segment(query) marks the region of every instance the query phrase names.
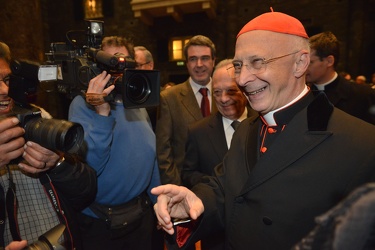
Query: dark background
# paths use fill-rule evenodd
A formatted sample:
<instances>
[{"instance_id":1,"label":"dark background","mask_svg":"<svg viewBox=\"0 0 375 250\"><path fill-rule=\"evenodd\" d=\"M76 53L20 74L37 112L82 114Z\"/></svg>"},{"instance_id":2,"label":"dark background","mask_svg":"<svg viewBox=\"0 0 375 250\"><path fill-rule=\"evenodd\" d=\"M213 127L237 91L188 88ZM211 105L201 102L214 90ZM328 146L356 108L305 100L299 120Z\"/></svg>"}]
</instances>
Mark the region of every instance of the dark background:
<instances>
[{"instance_id":1,"label":"dark background","mask_svg":"<svg viewBox=\"0 0 375 250\"><path fill-rule=\"evenodd\" d=\"M136 45L142 45L146 47L152 52L155 62L155 68L161 70L161 85L170 81L178 83L186 80L187 74L186 66L177 66L175 62L168 62L168 41L170 37L183 36L190 36L201 34L210 37L216 45L218 60L233 57L235 41L235 37L242 26L257 15L270 11L270 6L275 11L283 12L296 17L304 24L309 36L324 31L331 31L337 36L341 43L341 56L338 71L348 71L354 79L356 75L364 75L369 79L371 74L375 72L375 0L239 0L217 0L216 17L211 19L203 12L192 14L184 14L182 22L177 22L170 16L154 18L153 25L147 25L135 17L130 4L131 0L103 0L103 12L104 30L105 36L116 35L130 37ZM14 58L33 60L42 63L46 60L45 53L49 51L51 42L65 41L65 35L68 30L85 29L83 0L0 0L0 40L6 43L10 46ZM45 107L49 105L53 116L62 116L56 109L67 104L56 102L54 93L40 94L38 101Z\"/></svg>"}]
</instances>

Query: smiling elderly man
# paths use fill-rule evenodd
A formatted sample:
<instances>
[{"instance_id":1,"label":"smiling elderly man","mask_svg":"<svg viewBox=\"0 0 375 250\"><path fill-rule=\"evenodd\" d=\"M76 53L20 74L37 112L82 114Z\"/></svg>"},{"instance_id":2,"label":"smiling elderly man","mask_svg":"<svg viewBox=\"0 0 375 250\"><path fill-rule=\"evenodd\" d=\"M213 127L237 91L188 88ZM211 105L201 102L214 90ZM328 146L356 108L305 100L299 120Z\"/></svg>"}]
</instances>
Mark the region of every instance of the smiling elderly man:
<instances>
[{"instance_id":1,"label":"smiling elderly man","mask_svg":"<svg viewBox=\"0 0 375 250\"><path fill-rule=\"evenodd\" d=\"M247 119L241 123L233 137L231 146L221 165L215 167L215 176L209 177L202 183L195 186L191 191L184 187L172 185L165 185L153 189L152 194L159 195L157 203L154 207L161 227L171 235L176 231L171 218L185 219L189 218L193 221L177 228L177 245L185 246L218 229L225 228L225 239L226 249L276 249L280 250L289 249L315 227L314 218L331 208L358 186L375 180L375 126L349 115L334 107L323 93L315 97L307 87L305 80L305 73L310 62L310 52L308 37L302 24L295 18L279 12L270 12L259 16L248 22L238 34L233 62L235 80L247 97L252 108L259 112L259 117Z\"/></svg>"}]
</instances>

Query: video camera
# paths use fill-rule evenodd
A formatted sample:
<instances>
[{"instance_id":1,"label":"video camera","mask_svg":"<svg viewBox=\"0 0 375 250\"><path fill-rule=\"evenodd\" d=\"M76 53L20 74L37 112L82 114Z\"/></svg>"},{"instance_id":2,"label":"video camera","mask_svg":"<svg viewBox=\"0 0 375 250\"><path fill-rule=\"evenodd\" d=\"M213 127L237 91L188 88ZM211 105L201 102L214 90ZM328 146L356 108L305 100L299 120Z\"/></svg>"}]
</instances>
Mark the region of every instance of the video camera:
<instances>
[{"instance_id":1,"label":"video camera","mask_svg":"<svg viewBox=\"0 0 375 250\"><path fill-rule=\"evenodd\" d=\"M77 153L83 144L84 133L83 128L80 124L64 120L42 118L42 110L29 104L29 102L33 101L35 95L36 95L38 82L37 75L39 67L37 63L26 61L21 61L13 60L10 65L12 73L9 80L9 87L8 96L12 98L14 102L11 112L0 116L0 119L7 117L16 116L20 121L19 125L25 129L24 137L26 141L33 141L50 150L71 153Z\"/></svg>"},{"instance_id":2,"label":"video camera","mask_svg":"<svg viewBox=\"0 0 375 250\"><path fill-rule=\"evenodd\" d=\"M118 54L113 55L105 52L100 49L103 35L103 21L85 20L87 30L77 31L68 31L66 35L67 42L59 42L51 43L51 48L50 52L46 53L47 59L47 65L42 65L39 69L39 81L57 81L57 92L65 94L68 98L72 99L77 95L84 95L87 89L90 80L105 70L113 76L108 85L114 84L116 88L112 92L107 101L113 100L115 95L121 95L124 107L127 108L136 108L154 106L159 105L160 85L160 72L156 70L135 70L136 63L133 58ZM86 35L86 39L82 39L82 35Z\"/></svg>"}]
</instances>

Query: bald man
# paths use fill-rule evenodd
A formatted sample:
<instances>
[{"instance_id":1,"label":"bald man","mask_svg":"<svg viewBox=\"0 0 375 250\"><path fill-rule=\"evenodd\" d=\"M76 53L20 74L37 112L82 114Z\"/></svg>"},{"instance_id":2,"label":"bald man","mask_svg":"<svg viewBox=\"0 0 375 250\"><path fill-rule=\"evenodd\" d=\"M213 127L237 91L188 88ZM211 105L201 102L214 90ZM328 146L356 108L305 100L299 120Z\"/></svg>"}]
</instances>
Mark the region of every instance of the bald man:
<instances>
[{"instance_id":1,"label":"bald man","mask_svg":"<svg viewBox=\"0 0 375 250\"><path fill-rule=\"evenodd\" d=\"M236 82L247 97L252 108L259 113L258 117L244 120L234 134L231 146L221 165L215 167L215 176L209 178L203 183L196 185L191 191L184 187L172 185L164 185L153 189L152 193L158 196L158 202L154 207L160 226L171 235L176 231L171 218L188 219L193 220L187 224L177 227L177 246L186 246L207 234L221 228L225 228L225 249L264 249L277 250L290 249L315 226L314 218L331 208L358 186L375 180L375 127L336 108L330 103L324 93L314 96L307 87L305 81L305 73L310 62L310 49L306 32L301 22L295 18L280 12L270 12L256 17L244 26L237 36L233 65Z\"/></svg>"}]
</instances>

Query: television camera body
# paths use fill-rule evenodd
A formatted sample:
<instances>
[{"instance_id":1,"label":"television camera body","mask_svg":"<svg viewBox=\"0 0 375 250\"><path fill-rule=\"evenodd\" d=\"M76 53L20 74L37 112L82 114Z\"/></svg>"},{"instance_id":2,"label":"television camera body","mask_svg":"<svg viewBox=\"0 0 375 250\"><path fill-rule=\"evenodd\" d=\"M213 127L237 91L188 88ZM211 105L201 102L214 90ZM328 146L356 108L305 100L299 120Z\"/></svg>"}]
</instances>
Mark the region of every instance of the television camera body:
<instances>
[{"instance_id":1,"label":"television camera body","mask_svg":"<svg viewBox=\"0 0 375 250\"><path fill-rule=\"evenodd\" d=\"M108 84L114 84L115 88L106 100L110 101L114 99L114 95L121 95L124 107L127 108L137 108L155 106L159 105L160 85L160 72L156 70L135 70L136 63L133 58L118 54L113 55L105 52L100 49L103 33L103 21L86 20L87 31L68 31L66 35L67 42L59 42L51 43L51 50L46 54L47 58L47 65L42 65L39 69L38 77L40 81L56 81L57 91L72 99L77 95L84 95L87 89L90 80L105 70L113 76ZM86 37L86 43L82 43L82 35L83 33ZM76 35L79 38L72 38Z\"/></svg>"}]
</instances>

